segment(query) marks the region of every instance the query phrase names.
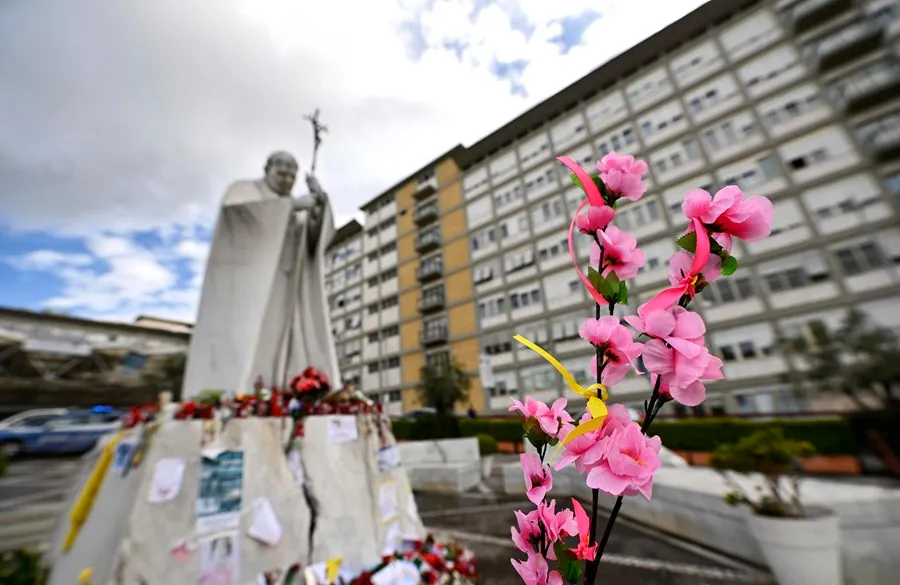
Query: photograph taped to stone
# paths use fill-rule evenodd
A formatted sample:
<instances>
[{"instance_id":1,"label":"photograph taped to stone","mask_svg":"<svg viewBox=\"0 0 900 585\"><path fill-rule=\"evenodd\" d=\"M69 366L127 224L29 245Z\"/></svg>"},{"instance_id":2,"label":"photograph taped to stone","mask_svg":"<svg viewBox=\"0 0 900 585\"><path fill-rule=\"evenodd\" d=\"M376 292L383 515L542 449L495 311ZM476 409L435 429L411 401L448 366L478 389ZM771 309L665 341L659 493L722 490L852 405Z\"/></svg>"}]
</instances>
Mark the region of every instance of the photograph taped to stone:
<instances>
[{"instance_id":1,"label":"photograph taped to stone","mask_svg":"<svg viewBox=\"0 0 900 585\"><path fill-rule=\"evenodd\" d=\"M337 444L355 441L358 437L357 418L355 415L341 415L339 416L332 416L329 421L328 426L329 438L331 442Z\"/></svg>"},{"instance_id":2,"label":"photograph taped to stone","mask_svg":"<svg viewBox=\"0 0 900 585\"><path fill-rule=\"evenodd\" d=\"M240 569L237 533L226 533L208 537L200 542L200 585L238 585Z\"/></svg>"},{"instance_id":3,"label":"photograph taped to stone","mask_svg":"<svg viewBox=\"0 0 900 585\"><path fill-rule=\"evenodd\" d=\"M378 461L379 471L384 472L392 470L399 467L401 464L400 453L396 445L390 445L380 449L378 452Z\"/></svg>"},{"instance_id":4,"label":"photograph taped to stone","mask_svg":"<svg viewBox=\"0 0 900 585\"><path fill-rule=\"evenodd\" d=\"M210 453L204 453L201 459L200 479L196 504L197 522L197 531L208 532L237 527L239 523L243 496L243 485L244 453L240 451L220 451L214 455Z\"/></svg>"}]
</instances>

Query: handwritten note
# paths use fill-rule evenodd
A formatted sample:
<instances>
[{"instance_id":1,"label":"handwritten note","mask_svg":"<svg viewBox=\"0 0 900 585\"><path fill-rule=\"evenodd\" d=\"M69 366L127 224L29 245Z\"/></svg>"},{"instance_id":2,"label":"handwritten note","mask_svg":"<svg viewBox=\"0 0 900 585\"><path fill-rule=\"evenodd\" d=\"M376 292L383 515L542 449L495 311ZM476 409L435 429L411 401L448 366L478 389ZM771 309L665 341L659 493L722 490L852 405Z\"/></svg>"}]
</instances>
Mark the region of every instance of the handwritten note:
<instances>
[{"instance_id":1,"label":"handwritten note","mask_svg":"<svg viewBox=\"0 0 900 585\"><path fill-rule=\"evenodd\" d=\"M181 458L163 458L158 461L155 468L148 499L150 503L161 503L171 501L177 496L180 491L185 468L185 461Z\"/></svg>"},{"instance_id":2,"label":"handwritten note","mask_svg":"<svg viewBox=\"0 0 900 585\"><path fill-rule=\"evenodd\" d=\"M389 445L379 450L377 455L379 470L382 472L393 470L401 465L400 452L396 445Z\"/></svg>"},{"instance_id":3,"label":"handwritten note","mask_svg":"<svg viewBox=\"0 0 900 585\"><path fill-rule=\"evenodd\" d=\"M355 416L351 415L343 415L339 416L331 416L328 422L328 428L329 438L332 443L340 444L357 440L358 436L357 420Z\"/></svg>"}]
</instances>

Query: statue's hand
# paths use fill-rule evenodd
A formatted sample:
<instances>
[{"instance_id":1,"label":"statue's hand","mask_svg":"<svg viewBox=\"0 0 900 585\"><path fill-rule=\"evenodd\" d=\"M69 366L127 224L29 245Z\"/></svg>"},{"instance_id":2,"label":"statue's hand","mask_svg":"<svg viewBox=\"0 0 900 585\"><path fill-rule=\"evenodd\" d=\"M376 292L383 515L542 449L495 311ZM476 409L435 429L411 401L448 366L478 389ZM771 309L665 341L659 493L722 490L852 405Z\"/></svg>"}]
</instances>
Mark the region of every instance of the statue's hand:
<instances>
[{"instance_id":1,"label":"statue's hand","mask_svg":"<svg viewBox=\"0 0 900 585\"><path fill-rule=\"evenodd\" d=\"M307 174L306 177L306 183L311 195L312 195L318 200L324 200L327 196L315 176Z\"/></svg>"}]
</instances>

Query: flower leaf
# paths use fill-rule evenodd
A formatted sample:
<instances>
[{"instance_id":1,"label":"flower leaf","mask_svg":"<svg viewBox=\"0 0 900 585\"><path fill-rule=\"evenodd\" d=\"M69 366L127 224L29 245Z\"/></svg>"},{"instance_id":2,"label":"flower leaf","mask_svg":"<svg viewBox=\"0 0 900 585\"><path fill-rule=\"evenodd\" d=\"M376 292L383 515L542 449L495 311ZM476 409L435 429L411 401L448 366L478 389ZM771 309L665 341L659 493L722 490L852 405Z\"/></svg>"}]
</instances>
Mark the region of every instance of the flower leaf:
<instances>
[{"instance_id":1,"label":"flower leaf","mask_svg":"<svg viewBox=\"0 0 900 585\"><path fill-rule=\"evenodd\" d=\"M582 575L582 568L575 555L562 541L556 541L553 546L557 559L557 567L563 579L569 583L574 584L580 580Z\"/></svg>"},{"instance_id":2,"label":"flower leaf","mask_svg":"<svg viewBox=\"0 0 900 585\"><path fill-rule=\"evenodd\" d=\"M696 232L689 232L680 237L676 242L678 246L689 252L694 253L696 249L697 237Z\"/></svg>"},{"instance_id":3,"label":"flower leaf","mask_svg":"<svg viewBox=\"0 0 900 585\"><path fill-rule=\"evenodd\" d=\"M727 276L734 274L738 267L738 261L734 256L728 255L722 259L721 269L722 275Z\"/></svg>"},{"instance_id":4,"label":"flower leaf","mask_svg":"<svg viewBox=\"0 0 900 585\"><path fill-rule=\"evenodd\" d=\"M619 284L619 291L617 297L617 303L623 305L627 304L628 300L628 289L627 285L623 280Z\"/></svg>"},{"instance_id":5,"label":"flower leaf","mask_svg":"<svg viewBox=\"0 0 900 585\"><path fill-rule=\"evenodd\" d=\"M592 267L589 267L588 275L588 279L593 287L606 299L611 302L620 302L618 297L622 284L615 273L611 271L609 275L604 277L601 273Z\"/></svg>"}]
</instances>

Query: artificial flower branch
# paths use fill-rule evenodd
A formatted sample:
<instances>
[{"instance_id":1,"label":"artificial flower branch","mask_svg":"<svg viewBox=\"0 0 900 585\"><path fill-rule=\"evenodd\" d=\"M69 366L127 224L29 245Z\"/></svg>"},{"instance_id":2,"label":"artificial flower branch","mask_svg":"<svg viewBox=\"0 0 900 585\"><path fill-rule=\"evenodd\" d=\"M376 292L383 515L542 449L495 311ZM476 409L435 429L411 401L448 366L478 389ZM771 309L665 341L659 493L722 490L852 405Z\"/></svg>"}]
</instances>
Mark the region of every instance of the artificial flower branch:
<instances>
[{"instance_id":1,"label":"artificial flower branch","mask_svg":"<svg viewBox=\"0 0 900 585\"><path fill-rule=\"evenodd\" d=\"M654 475L661 465L659 437L649 437L648 430L664 404L673 400L692 407L706 399L704 381L723 379L722 361L708 352L704 339L706 328L701 316L686 309L695 296L718 277L731 275L739 266L731 251L734 237L752 242L769 234L772 218L772 203L764 197L745 198L738 187L724 187L713 196L698 188L687 193L682 208L688 221L688 231L676 241L681 250L669 259L669 286L623 320L648 341L635 342L631 333L614 315L615 305L628 303L627 281L635 277L644 264L644 254L633 237L612 224L619 199L639 200L645 192L646 162L611 152L597 163L599 174L593 178L569 157L558 158L572 173L573 182L585 191L586 199L578 208L568 229L568 249L576 272L595 303L594 317L583 322L578 334L595 348L591 366L596 381L584 389L552 354L519 335L515 339L541 356L559 372L571 390L585 399L586 411L577 423L566 410L567 398L558 398L551 406L528 397L522 402L514 399L512 408L525 416L524 435L538 452L520 455L528 498L537 508L530 513L516 512L517 526L511 529L513 543L528 556L525 561L513 559L511 563L527 585L560 585L564 582L593 584L625 497L641 494L650 499ZM592 491L592 512L589 518L578 501L573 499L571 509L556 510L556 500L545 501L553 485L552 472L573 464ZM616 404L607 407L608 390L631 371L648 376L653 390L645 403L642 423L633 422L626 407ZM573 241L575 231L593 237L587 274L582 272ZM598 543L599 492L617 497ZM557 446L553 456L547 461L548 447ZM574 548L566 544L565 538L576 538ZM638 368L637 359L642 358L644 373ZM608 306L608 316L602 316L602 306ZM556 453L563 456L554 463ZM552 570L548 561L556 561Z\"/></svg>"}]
</instances>

